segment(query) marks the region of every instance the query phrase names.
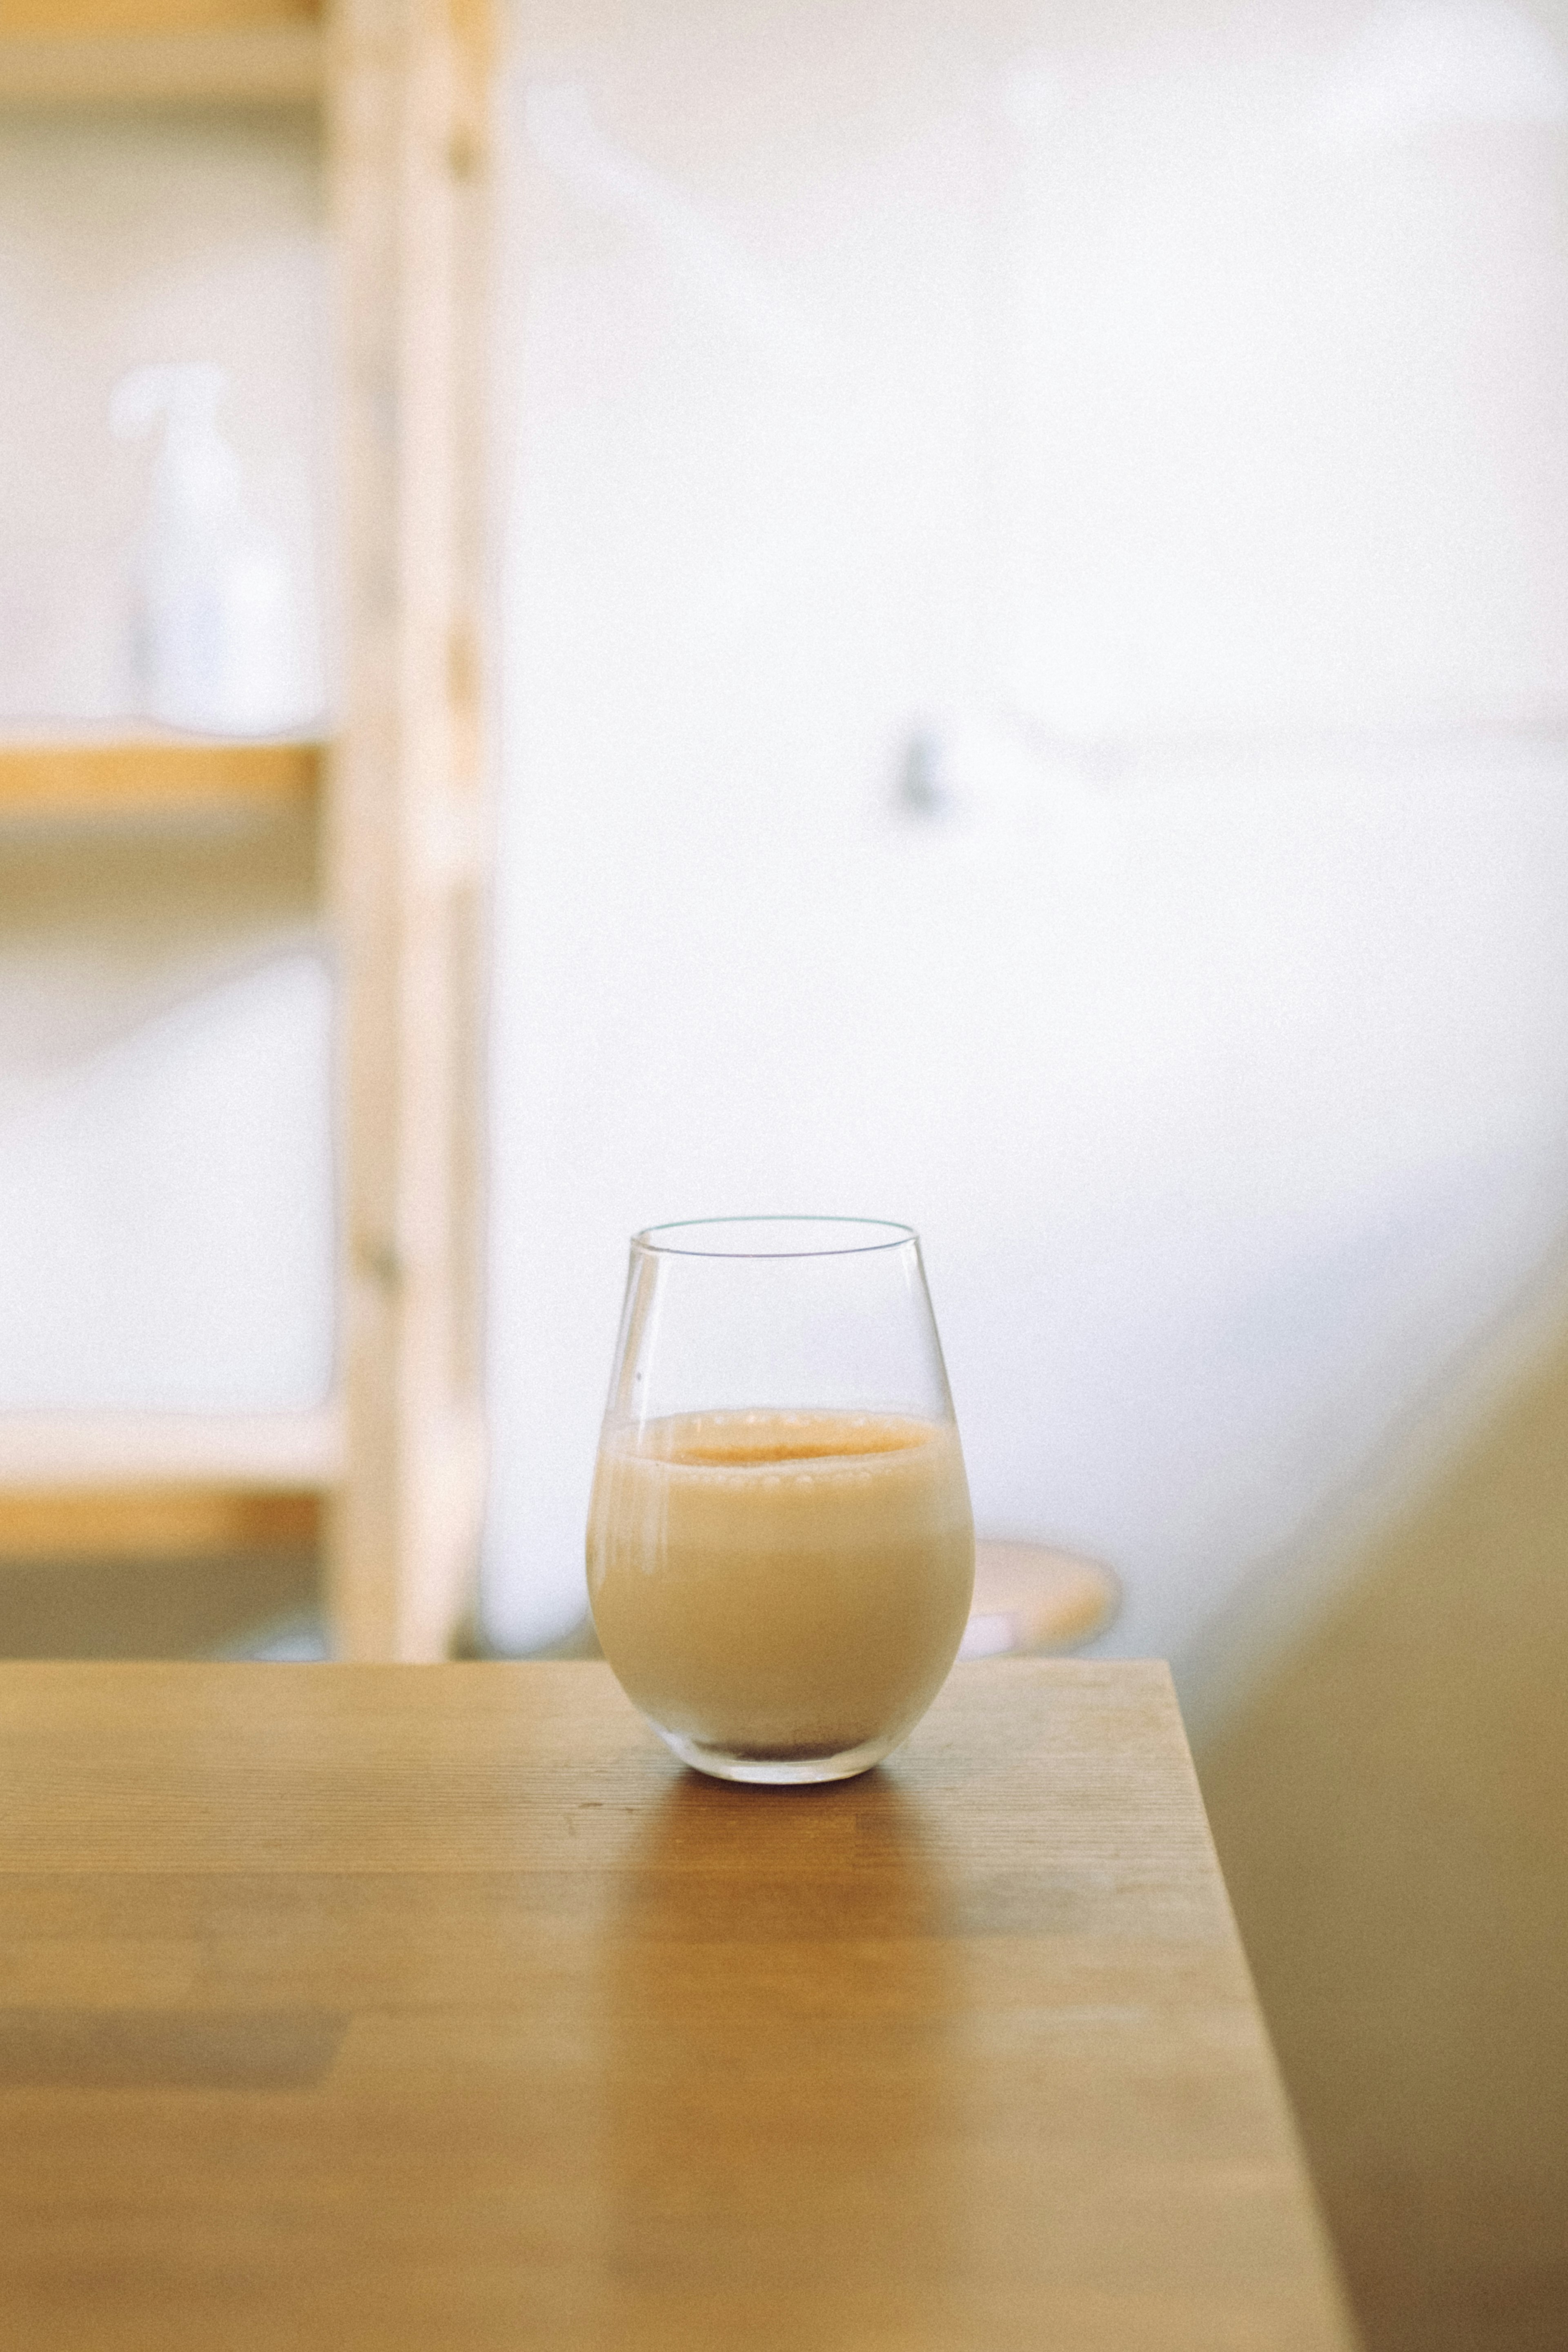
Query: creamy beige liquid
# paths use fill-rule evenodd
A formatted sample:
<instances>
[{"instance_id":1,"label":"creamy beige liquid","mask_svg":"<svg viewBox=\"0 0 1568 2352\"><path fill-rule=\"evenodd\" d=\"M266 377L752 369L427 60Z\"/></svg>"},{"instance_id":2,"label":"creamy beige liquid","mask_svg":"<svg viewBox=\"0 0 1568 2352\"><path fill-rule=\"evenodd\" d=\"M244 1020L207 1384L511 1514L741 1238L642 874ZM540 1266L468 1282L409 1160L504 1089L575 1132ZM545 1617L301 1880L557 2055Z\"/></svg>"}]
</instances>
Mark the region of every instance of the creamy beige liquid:
<instances>
[{"instance_id":1,"label":"creamy beige liquid","mask_svg":"<svg viewBox=\"0 0 1568 2352\"><path fill-rule=\"evenodd\" d=\"M598 1461L588 1531L589 1594L603 1650L629 1696L657 1724L690 1740L743 1757L821 1758L907 1731L925 1709L950 1669L968 1617L974 1538L957 1431L914 1417L771 1410L672 1417L605 1436Z\"/></svg>"}]
</instances>

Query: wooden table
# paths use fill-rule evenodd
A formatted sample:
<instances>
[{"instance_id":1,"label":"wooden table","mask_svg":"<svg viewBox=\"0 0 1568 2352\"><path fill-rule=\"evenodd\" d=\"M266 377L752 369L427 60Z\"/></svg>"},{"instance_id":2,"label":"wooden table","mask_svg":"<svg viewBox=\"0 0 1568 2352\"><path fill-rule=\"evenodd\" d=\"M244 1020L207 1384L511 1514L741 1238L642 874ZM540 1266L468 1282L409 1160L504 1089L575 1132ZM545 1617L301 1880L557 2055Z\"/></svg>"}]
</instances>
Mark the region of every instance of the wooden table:
<instances>
[{"instance_id":1,"label":"wooden table","mask_svg":"<svg viewBox=\"0 0 1568 2352\"><path fill-rule=\"evenodd\" d=\"M14 2352L1319 2352L1351 2342L1215 1862L1166 1674L1158 1665L1024 1662L962 1667L909 1745L876 1775L818 1791L739 1790L687 1776L645 1730L603 1666L6 1665L0 1672L0 2303Z\"/></svg>"}]
</instances>

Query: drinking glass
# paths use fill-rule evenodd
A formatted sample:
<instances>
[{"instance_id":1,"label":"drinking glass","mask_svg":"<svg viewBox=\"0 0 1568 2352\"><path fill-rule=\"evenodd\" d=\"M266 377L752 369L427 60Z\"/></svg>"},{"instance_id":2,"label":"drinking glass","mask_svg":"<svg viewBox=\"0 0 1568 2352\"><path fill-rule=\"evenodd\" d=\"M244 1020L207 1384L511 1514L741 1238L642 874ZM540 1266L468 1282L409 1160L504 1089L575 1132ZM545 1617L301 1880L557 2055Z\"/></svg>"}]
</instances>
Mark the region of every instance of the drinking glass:
<instances>
[{"instance_id":1,"label":"drinking glass","mask_svg":"<svg viewBox=\"0 0 1568 2352\"><path fill-rule=\"evenodd\" d=\"M746 1217L658 1226L636 1235L591 1503L587 1546L590 1600L602 1650L629 1696L683 1761L717 1778L779 1786L843 1779L873 1766L912 1729L945 1678L963 1634L973 1589L973 1534L964 1467L916 1234L881 1220Z\"/></svg>"}]
</instances>

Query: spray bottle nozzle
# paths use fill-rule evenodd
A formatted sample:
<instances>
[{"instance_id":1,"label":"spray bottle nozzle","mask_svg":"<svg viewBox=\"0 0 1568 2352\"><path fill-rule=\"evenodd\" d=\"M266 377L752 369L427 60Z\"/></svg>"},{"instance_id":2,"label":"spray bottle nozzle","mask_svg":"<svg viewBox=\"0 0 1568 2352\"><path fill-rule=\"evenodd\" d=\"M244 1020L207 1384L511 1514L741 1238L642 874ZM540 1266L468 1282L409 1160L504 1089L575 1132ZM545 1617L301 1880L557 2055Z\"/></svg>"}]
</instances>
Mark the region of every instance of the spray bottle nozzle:
<instances>
[{"instance_id":1,"label":"spray bottle nozzle","mask_svg":"<svg viewBox=\"0 0 1568 2352\"><path fill-rule=\"evenodd\" d=\"M110 424L117 439L139 441L162 422L164 436L152 481L155 510L174 529L241 516L243 509L241 473L237 457L218 430L216 414L228 380L224 370L209 362L148 364L132 369L118 382L111 395Z\"/></svg>"}]
</instances>

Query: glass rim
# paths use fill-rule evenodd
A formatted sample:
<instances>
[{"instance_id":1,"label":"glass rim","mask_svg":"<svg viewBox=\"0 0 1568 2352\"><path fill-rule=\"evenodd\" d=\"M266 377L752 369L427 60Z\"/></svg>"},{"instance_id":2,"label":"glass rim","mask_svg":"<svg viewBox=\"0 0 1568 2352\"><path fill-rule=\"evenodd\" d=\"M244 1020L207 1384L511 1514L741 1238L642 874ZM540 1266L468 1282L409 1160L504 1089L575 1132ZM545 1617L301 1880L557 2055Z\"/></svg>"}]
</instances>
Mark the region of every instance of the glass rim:
<instances>
[{"instance_id":1,"label":"glass rim","mask_svg":"<svg viewBox=\"0 0 1568 2352\"><path fill-rule=\"evenodd\" d=\"M917 1229L894 1220L821 1215L754 1215L674 1221L644 1228L631 1235L632 1247L652 1255L742 1261L800 1259L865 1254L918 1244ZM696 1237L705 1234L739 1234L748 1227L814 1228L878 1237L812 1244L803 1246L702 1248Z\"/></svg>"}]
</instances>

